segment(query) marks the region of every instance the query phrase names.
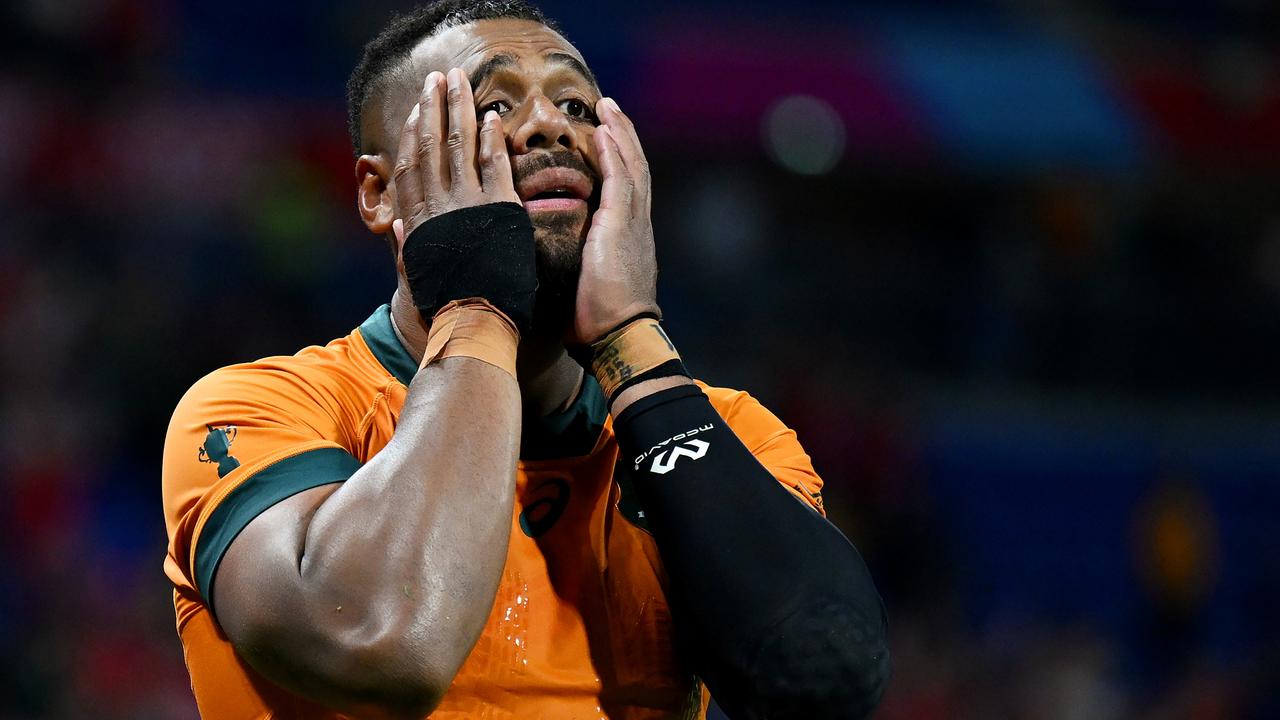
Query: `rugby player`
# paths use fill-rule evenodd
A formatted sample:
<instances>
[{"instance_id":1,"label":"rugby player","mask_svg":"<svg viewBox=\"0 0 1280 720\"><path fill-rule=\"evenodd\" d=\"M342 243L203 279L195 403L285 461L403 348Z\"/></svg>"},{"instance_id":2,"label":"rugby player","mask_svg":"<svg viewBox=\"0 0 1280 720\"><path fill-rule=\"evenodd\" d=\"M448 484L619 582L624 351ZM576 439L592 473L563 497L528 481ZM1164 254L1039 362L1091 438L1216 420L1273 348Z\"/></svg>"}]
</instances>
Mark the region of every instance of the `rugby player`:
<instances>
[{"instance_id":1,"label":"rugby player","mask_svg":"<svg viewBox=\"0 0 1280 720\"><path fill-rule=\"evenodd\" d=\"M693 381L660 324L648 167L636 130L617 103L603 95L584 58L537 9L517 0L446 0L398 17L368 45L349 85L359 215L394 250L399 280L391 300L348 336L294 354L223 368L198 381L177 404L164 445L163 491L177 623L197 703L205 718L693 718L705 716L709 692L733 718L858 718L872 711L889 678L884 610L860 555L822 515L821 484L795 434L750 395Z\"/></svg>"}]
</instances>

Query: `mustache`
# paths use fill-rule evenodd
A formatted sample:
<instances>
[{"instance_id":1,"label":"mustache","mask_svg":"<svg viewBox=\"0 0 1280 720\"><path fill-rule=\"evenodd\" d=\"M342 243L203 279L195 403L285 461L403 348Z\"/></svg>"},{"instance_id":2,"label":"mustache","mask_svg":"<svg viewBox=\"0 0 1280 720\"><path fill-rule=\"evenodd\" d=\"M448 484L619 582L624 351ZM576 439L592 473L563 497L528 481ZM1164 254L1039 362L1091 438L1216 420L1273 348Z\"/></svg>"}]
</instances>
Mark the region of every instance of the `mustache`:
<instances>
[{"instance_id":1,"label":"mustache","mask_svg":"<svg viewBox=\"0 0 1280 720\"><path fill-rule=\"evenodd\" d=\"M577 171L591 179L595 188L599 188L601 179L598 173L589 166L579 154L568 150L537 153L514 157L515 163L513 170L514 180L517 185L526 178L540 171L550 168L561 167Z\"/></svg>"}]
</instances>

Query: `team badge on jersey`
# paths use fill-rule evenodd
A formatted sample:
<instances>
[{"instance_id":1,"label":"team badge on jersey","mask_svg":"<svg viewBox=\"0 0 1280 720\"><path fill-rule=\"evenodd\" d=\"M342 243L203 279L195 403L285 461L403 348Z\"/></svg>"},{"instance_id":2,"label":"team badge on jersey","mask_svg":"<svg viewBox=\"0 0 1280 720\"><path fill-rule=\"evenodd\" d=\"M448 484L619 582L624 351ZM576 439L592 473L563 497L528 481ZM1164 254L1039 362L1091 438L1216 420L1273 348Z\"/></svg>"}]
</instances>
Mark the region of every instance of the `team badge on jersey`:
<instances>
[{"instance_id":1,"label":"team badge on jersey","mask_svg":"<svg viewBox=\"0 0 1280 720\"><path fill-rule=\"evenodd\" d=\"M223 427L206 426L209 431L203 444L198 451L198 458L201 463L217 463L218 478L222 478L240 466L239 460L230 455L230 449L238 431L233 424Z\"/></svg>"}]
</instances>

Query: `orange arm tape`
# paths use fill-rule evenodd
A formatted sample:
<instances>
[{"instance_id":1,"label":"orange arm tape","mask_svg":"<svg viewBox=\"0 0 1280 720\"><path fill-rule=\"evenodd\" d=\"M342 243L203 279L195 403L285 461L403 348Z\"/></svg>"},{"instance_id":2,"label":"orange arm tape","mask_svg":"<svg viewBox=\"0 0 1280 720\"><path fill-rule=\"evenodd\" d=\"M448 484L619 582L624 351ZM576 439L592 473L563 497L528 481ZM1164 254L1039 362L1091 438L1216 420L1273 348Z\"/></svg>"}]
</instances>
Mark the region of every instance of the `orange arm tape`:
<instances>
[{"instance_id":1,"label":"orange arm tape","mask_svg":"<svg viewBox=\"0 0 1280 720\"><path fill-rule=\"evenodd\" d=\"M502 369L515 379L516 375L515 363L519 334L514 325L501 311L483 299L473 298L449 303L436 312L429 330L426 348L420 368L448 357L470 357Z\"/></svg>"},{"instance_id":2,"label":"orange arm tape","mask_svg":"<svg viewBox=\"0 0 1280 720\"><path fill-rule=\"evenodd\" d=\"M613 332L592 345L593 357L591 369L607 398L612 398L617 388L630 379L672 360L680 360L679 355L657 320L650 318L640 318Z\"/></svg>"}]
</instances>

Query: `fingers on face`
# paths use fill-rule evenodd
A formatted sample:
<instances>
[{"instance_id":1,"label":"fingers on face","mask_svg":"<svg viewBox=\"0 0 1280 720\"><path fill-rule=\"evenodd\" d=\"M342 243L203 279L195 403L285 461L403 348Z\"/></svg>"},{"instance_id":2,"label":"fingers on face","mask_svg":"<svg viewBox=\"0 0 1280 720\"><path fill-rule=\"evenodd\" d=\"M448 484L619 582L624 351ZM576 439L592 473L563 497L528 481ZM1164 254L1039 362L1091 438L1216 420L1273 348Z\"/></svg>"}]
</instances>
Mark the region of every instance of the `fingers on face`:
<instances>
[{"instance_id":1,"label":"fingers on face","mask_svg":"<svg viewBox=\"0 0 1280 720\"><path fill-rule=\"evenodd\" d=\"M427 75L419 100L420 116L418 128L417 160L428 202L449 188L449 174L447 160L444 156L441 146L441 139L446 123L446 110L443 86L444 77L441 73L433 71Z\"/></svg>"},{"instance_id":2,"label":"fingers on face","mask_svg":"<svg viewBox=\"0 0 1280 720\"><path fill-rule=\"evenodd\" d=\"M622 155L632 172L638 174L638 171L647 168L647 162L633 123L620 109L616 101L611 98L603 98L599 104L598 114L612 132Z\"/></svg>"},{"instance_id":3,"label":"fingers on face","mask_svg":"<svg viewBox=\"0 0 1280 720\"><path fill-rule=\"evenodd\" d=\"M417 140L418 128L420 121L420 105L414 105L402 129L396 161L392 173L392 179L399 197L398 203L403 211L413 207L423 202L423 192L416 154L418 145Z\"/></svg>"},{"instance_id":4,"label":"fingers on face","mask_svg":"<svg viewBox=\"0 0 1280 720\"><path fill-rule=\"evenodd\" d=\"M599 126L593 134L603 179L600 205L601 209L630 209L635 191L635 183L627 168L612 130L606 126Z\"/></svg>"},{"instance_id":5,"label":"fingers on face","mask_svg":"<svg viewBox=\"0 0 1280 720\"><path fill-rule=\"evenodd\" d=\"M598 103L597 114L603 120L631 177L633 178L636 191L636 199L644 205L639 210L647 211L649 200L650 176L649 167L633 123L620 109L617 103L611 98L604 98Z\"/></svg>"},{"instance_id":6,"label":"fingers on face","mask_svg":"<svg viewBox=\"0 0 1280 720\"><path fill-rule=\"evenodd\" d=\"M481 178L484 192L490 196L507 198L515 197L513 176L506 148L506 141L501 119L498 113L492 110L487 112L479 132L479 159Z\"/></svg>"},{"instance_id":7,"label":"fingers on face","mask_svg":"<svg viewBox=\"0 0 1280 720\"><path fill-rule=\"evenodd\" d=\"M450 177L453 187L476 188L479 183L475 165L476 141L476 110L471 86L468 79L461 69L455 68L449 71L447 78L447 94L449 129L446 141L448 149L450 169Z\"/></svg>"}]
</instances>

